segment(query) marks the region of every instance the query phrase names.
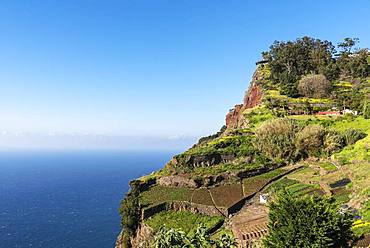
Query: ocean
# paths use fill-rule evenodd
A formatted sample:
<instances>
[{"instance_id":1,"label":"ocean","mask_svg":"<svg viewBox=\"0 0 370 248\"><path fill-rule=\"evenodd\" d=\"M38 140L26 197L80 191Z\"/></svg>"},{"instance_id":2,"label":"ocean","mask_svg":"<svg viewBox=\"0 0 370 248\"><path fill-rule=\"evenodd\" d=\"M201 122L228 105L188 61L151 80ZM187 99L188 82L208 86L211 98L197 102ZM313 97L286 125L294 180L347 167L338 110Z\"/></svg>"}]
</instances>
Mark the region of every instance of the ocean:
<instances>
[{"instance_id":1,"label":"ocean","mask_svg":"<svg viewBox=\"0 0 370 248\"><path fill-rule=\"evenodd\" d=\"M26 247L41 248L113 248L115 240L120 230L120 217L118 213L119 204L128 188L128 181L161 168L176 152L145 151L141 152L86 151L82 152L0 152L0 248L21 248Z\"/></svg>"}]
</instances>

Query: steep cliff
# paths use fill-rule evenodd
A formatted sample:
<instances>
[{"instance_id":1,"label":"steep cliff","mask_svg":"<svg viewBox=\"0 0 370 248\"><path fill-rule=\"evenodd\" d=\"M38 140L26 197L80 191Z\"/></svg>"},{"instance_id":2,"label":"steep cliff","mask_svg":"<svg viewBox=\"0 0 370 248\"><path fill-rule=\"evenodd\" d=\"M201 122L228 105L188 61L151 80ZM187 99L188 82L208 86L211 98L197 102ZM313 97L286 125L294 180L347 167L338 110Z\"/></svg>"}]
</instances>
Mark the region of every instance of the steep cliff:
<instances>
[{"instance_id":1,"label":"steep cliff","mask_svg":"<svg viewBox=\"0 0 370 248\"><path fill-rule=\"evenodd\" d=\"M261 73L257 69L253 75L252 80L248 89L245 94L243 104L239 104L229 111L226 116L226 125L227 129L234 129L248 127L248 120L244 117L243 113L246 109L250 109L255 107L260 104L261 104L263 95L263 91L261 85L265 79L260 75Z\"/></svg>"}]
</instances>

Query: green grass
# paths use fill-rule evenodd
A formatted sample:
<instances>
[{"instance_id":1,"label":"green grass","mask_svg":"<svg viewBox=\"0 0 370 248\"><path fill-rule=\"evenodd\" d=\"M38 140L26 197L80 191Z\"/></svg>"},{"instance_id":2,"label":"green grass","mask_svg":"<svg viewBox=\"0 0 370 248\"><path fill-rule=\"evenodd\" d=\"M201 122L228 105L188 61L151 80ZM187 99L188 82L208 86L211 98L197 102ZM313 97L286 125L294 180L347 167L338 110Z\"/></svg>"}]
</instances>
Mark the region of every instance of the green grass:
<instances>
[{"instance_id":1,"label":"green grass","mask_svg":"<svg viewBox=\"0 0 370 248\"><path fill-rule=\"evenodd\" d=\"M323 163L319 163L319 166L327 171L333 171L337 169L337 167L333 164L329 162L321 162Z\"/></svg>"},{"instance_id":2,"label":"green grass","mask_svg":"<svg viewBox=\"0 0 370 248\"><path fill-rule=\"evenodd\" d=\"M169 228L180 229L187 233L193 234L195 230L199 224L204 224L206 228L210 229L218 223L224 219L218 215L213 217L205 215L199 214L194 214L189 212L183 211L165 211L157 214L151 217L144 222L155 230L153 231L158 231L161 227L165 226Z\"/></svg>"},{"instance_id":3,"label":"green grass","mask_svg":"<svg viewBox=\"0 0 370 248\"><path fill-rule=\"evenodd\" d=\"M305 167L296 171L289 175L288 176L289 179L300 181L305 181L308 179L311 181L318 182L320 179L320 175L318 170L309 167Z\"/></svg>"},{"instance_id":4,"label":"green grass","mask_svg":"<svg viewBox=\"0 0 370 248\"><path fill-rule=\"evenodd\" d=\"M274 118L272 111L263 106L258 106L252 109L248 109L243 113L246 118L248 119L250 127L252 131L256 130L262 123L266 121Z\"/></svg>"},{"instance_id":5,"label":"green grass","mask_svg":"<svg viewBox=\"0 0 370 248\"><path fill-rule=\"evenodd\" d=\"M369 131L370 131L370 119L365 119L361 116L360 116L356 118L341 118L340 121L333 123L332 128L333 128L339 131L344 131L350 128L354 129L358 129L364 131L364 132Z\"/></svg>"},{"instance_id":6,"label":"green grass","mask_svg":"<svg viewBox=\"0 0 370 248\"><path fill-rule=\"evenodd\" d=\"M227 136L224 136L213 140L203 145L194 147L190 149L184 153L176 157L180 158L188 155L204 155L216 153L221 154L234 154L242 156L243 155L247 155L251 154L255 151L253 148L252 143L253 135L231 135Z\"/></svg>"},{"instance_id":7,"label":"green grass","mask_svg":"<svg viewBox=\"0 0 370 248\"><path fill-rule=\"evenodd\" d=\"M342 131L349 129L349 128L358 129L366 133L368 135L363 139L358 141L353 145L348 146L344 148L341 152L334 154L333 157L344 164L356 161L363 161L370 162L370 119L364 119L363 117L359 117L352 120L346 120L336 123L332 126L337 130Z\"/></svg>"},{"instance_id":8,"label":"green grass","mask_svg":"<svg viewBox=\"0 0 370 248\"><path fill-rule=\"evenodd\" d=\"M158 185L151 187L149 190L142 192L140 196L140 200L141 204L145 206L162 202L181 201L189 201L190 203L192 192L193 194L193 190L188 188L182 187L166 187Z\"/></svg>"}]
</instances>

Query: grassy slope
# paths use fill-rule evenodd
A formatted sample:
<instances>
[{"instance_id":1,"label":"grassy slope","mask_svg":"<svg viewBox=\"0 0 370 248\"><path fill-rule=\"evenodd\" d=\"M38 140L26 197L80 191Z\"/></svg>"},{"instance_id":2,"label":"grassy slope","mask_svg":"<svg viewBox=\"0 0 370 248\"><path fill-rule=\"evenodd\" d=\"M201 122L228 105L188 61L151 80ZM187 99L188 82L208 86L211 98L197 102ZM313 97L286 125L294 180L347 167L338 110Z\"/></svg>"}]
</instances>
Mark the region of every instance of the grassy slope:
<instances>
[{"instance_id":1,"label":"grassy slope","mask_svg":"<svg viewBox=\"0 0 370 248\"><path fill-rule=\"evenodd\" d=\"M344 130L348 128L355 128L360 129L367 133L367 137L355 143L354 145L347 147L342 151L332 156L341 163L342 163L344 168L348 170L352 175L352 179L353 179L351 187L354 193L351 198L351 202L356 205L361 207L360 214L363 218L363 223L355 225L354 228L356 234L370 233L370 120L366 120L360 117L354 120L346 122L337 123L333 126L340 130Z\"/></svg>"}]
</instances>

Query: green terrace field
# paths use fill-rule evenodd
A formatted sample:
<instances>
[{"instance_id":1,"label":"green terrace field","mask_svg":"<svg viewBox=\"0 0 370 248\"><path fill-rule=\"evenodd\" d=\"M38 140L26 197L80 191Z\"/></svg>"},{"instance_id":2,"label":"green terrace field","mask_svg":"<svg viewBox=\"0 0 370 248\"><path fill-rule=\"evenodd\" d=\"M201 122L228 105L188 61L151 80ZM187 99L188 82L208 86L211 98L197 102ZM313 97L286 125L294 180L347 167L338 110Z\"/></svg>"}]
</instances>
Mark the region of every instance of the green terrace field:
<instances>
[{"instance_id":1,"label":"green terrace field","mask_svg":"<svg viewBox=\"0 0 370 248\"><path fill-rule=\"evenodd\" d=\"M336 170L337 168L333 163L327 162L321 162L317 164L326 171L328 171L328 172Z\"/></svg>"},{"instance_id":2,"label":"green terrace field","mask_svg":"<svg viewBox=\"0 0 370 248\"><path fill-rule=\"evenodd\" d=\"M287 172L287 170L279 168L269 172L256 176L244 179L243 182L244 192L244 196L249 196L259 191L269 182L274 178L275 178Z\"/></svg>"},{"instance_id":3,"label":"green terrace field","mask_svg":"<svg viewBox=\"0 0 370 248\"><path fill-rule=\"evenodd\" d=\"M320 190L320 186L317 184L305 184L301 183L298 181L290 179L286 177L282 177L284 178L278 180L267 187L264 191L264 192L275 193L280 191L285 190L290 194L291 194L295 197L300 197L300 196L316 194L318 195L322 195L325 193Z\"/></svg>"},{"instance_id":4,"label":"green terrace field","mask_svg":"<svg viewBox=\"0 0 370 248\"><path fill-rule=\"evenodd\" d=\"M260 190L271 180L287 172L287 170L285 169L280 168L263 174L249 178L244 179L242 183L235 183L207 188L192 189L183 187L168 187L157 185L151 187L146 191L142 192L140 195L140 202L143 206L147 206L164 202L183 201L212 206L227 208L238 202L245 197L255 193Z\"/></svg>"},{"instance_id":5,"label":"green terrace field","mask_svg":"<svg viewBox=\"0 0 370 248\"><path fill-rule=\"evenodd\" d=\"M199 214L194 214L189 212L183 211L165 211L154 215L145 221L146 224L152 228L156 233L161 227L165 226L169 228L180 229L187 233L193 233L199 224L204 224L207 229L213 228L215 226L219 223L223 221L224 218L219 216L210 217L210 216Z\"/></svg>"},{"instance_id":6,"label":"green terrace field","mask_svg":"<svg viewBox=\"0 0 370 248\"><path fill-rule=\"evenodd\" d=\"M166 187L158 185L155 185L148 190L141 193L140 196L140 203L144 206L150 205L163 202L180 201L186 201L190 202L192 194L194 190L192 189L187 188L183 187Z\"/></svg>"}]
</instances>

